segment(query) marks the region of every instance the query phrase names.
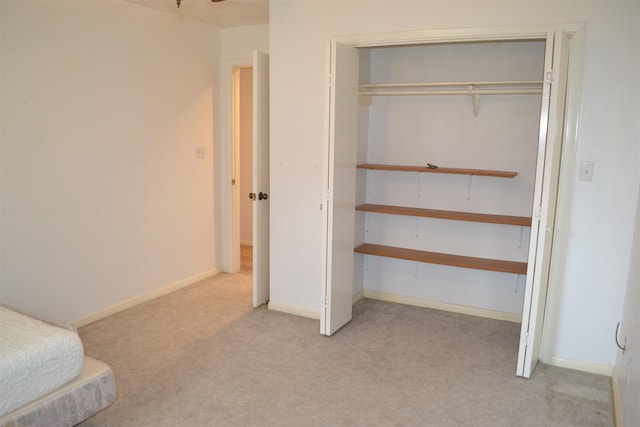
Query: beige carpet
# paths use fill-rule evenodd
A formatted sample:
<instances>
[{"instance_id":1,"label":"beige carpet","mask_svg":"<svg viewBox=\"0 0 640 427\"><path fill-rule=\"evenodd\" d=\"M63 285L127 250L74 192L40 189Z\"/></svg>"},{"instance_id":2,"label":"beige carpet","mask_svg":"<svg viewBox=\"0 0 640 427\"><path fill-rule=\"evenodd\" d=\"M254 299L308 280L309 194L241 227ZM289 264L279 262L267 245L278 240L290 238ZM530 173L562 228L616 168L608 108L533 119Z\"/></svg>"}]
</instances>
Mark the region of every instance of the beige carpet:
<instances>
[{"instance_id":1,"label":"beige carpet","mask_svg":"<svg viewBox=\"0 0 640 427\"><path fill-rule=\"evenodd\" d=\"M241 245L240 249L241 265L241 272L251 273L253 269L253 262L252 264L253 259L252 255L253 247L246 245Z\"/></svg>"},{"instance_id":2,"label":"beige carpet","mask_svg":"<svg viewBox=\"0 0 640 427\"><path fill-rule=\"evenodd\" d=\"M353 321L331 338L319 335L319 321L251 307L251 274L241 273L234 275L221 275L84 327L80 331L88 355L111 364L118 382L118 400L109 408L81 425L90 426L614 426L610 378L541 365L530 380L516 378L515 373L519 327L515 324L365 299L354 306Z\"/></svg>"}]
</instances>

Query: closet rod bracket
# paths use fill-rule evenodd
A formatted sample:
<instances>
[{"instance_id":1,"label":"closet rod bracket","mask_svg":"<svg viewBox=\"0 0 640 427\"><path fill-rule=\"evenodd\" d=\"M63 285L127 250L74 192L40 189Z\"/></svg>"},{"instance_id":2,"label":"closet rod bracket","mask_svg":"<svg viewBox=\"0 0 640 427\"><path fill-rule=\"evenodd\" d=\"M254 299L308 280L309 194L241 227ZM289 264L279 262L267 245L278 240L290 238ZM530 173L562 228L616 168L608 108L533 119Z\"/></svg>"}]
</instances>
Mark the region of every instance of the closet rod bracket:
<instances>
[{"instance_id":1,"label":"closet rod bracket","mask_svg":"<svg viewBox=\"0 0 640 427\"><path fill-rule=\"evenodd\" d=\"M474 118L477 118L478 114L479 102L479 96L476 91L476 86L472 84L468 86L469 94L471 97L472 109Z\"/></svg>"}]
</instances>

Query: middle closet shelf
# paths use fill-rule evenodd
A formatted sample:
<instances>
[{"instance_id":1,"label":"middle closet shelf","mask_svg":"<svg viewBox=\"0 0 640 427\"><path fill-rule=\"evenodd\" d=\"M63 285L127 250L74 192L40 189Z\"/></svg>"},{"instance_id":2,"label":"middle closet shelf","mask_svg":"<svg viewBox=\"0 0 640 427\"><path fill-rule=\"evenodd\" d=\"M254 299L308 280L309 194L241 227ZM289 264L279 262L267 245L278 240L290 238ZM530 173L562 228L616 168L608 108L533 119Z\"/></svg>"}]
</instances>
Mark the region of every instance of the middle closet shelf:
<instances>
[{"instance_id":1,"label":"middle closet shelf","mask_svg":"<svg viewBox=\"0 0 640 427\"><path fill-rule=\"evenodd\" d=\"M531 226L532 217L502 215L466 212L441 210L396 206L373 204L364 204L356 206L356 210L360 211L376 213L400 215L444 219L498 224L521 226Z\"/></svg>"},{"instance_id":2,"label":"middle closet shelf","mask_svg":"<svg viewBox=\"0 0 640 427\"><path fill-rule=\"evenodd\" d=\"M472 257L403 248L375 244L365 243L354 248L354 252L369 255L413 261L467 268L509 273L524 275L527 271L527 262L522 262Z\"/></svg>"}]
</instances>

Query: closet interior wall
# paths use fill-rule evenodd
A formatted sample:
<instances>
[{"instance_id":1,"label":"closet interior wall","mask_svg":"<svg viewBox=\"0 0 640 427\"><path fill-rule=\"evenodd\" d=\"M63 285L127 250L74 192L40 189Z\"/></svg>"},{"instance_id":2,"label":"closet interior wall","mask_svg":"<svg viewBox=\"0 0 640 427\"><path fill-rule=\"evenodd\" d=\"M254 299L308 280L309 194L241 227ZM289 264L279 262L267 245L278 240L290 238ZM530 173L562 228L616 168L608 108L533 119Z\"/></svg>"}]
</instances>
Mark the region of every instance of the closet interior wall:
<instances>
[{"instance_id":1,"label":"closet interior wall","mask_svg":"<svg viewBox=\"0 0 640 427\"><path fill-rule=\"evenodd\" d=\"M483 169L518 172L513 178L435 173L357 169L356 204L378 204L455 211L531 217L540 116L541 94L479 95L475 109L471 95L421 95L360 97L357 164L374 164L424 166L431 163L439 168ZM542 81L545 43L541 40L526 41L458 43L360 49L360 84L459 82L464 90L470 82L519 81ZM396 296L454 306L464 306L508 314L512 320L517 320L522 312L525 275L435 264L355 253L354 295L362 293L370 297ZM356 211L356 245L368 243L458 255L514 261L526 263L530 233L528 226L476 222Z\"/></svg>"}]
</instances>

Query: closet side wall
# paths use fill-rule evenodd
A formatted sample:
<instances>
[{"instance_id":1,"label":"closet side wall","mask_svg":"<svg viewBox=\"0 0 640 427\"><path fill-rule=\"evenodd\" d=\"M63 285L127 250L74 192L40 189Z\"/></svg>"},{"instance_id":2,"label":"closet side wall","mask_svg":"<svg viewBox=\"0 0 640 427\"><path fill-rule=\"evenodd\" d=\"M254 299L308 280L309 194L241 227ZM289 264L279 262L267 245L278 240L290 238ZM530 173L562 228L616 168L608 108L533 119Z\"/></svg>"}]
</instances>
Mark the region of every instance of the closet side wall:
<instances>
[{"instance_id":1,"label":"closet side wall","mask_svg":"<svg viewBox=\"0 0 640 427\"><path fill-rule=\"evenodd\" d=\"M481 95L476 117L473 112L470 95L432 95L427 96L375 96L368 108L368 125L366 143L366 163L425 166L429 163L442 167L514 171L519 174L514 178L505 178L425 173L358 170L358 179L365 192L356 196L366 203L469 212L524 216L531 215L541 95ZM544 49L544 41L528 41L430 45L371 49L370 83L462 82L542 80ZM369 291L371 295L398 296L449 304L467 306L517 315L521 313L525 276L356 254L356 269L361 264L365 292ZM526 262L530 227L370 213L359 213L363 225L362 240L371 243L459 255Z\"/></svg>"},{"instance_id":2,"label":"closet side wall","mask_svg":"<svg viewBox=\"0 0 640 427\"><path fill-rule=\"evenodd\" d=\"M358 136L356 162L360 164L367 162L367 150L369 134L369 102L365 100L359 103L358 116ZM358 299L363 296L364 290L364 257L355 256L354 261L354 280L353 291L354 299ZM371 83L371 49L366 48L359 51L359 83ZM356 211L355 220L355 229L354 244L357 246L365 242L366 216L363 212ZM366 203L366 196L367 186L366 175L358 173L356 175L356 194L355 203L358 205Z\"/></svg>"}]
</instances>

